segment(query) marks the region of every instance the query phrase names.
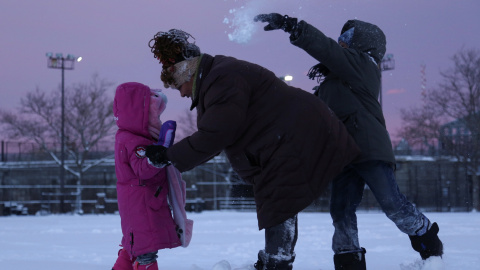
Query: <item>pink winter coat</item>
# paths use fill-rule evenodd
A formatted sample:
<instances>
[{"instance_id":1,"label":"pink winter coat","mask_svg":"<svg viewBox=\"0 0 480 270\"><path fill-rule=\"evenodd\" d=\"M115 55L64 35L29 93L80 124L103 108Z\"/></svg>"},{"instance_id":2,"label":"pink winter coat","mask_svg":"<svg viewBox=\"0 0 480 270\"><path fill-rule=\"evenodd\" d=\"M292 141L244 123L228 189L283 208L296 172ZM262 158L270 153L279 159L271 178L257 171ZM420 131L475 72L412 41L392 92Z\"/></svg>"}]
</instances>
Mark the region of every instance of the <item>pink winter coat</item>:
<instances>
[{"instance_id":1,"label":"pink winter coat","mask_svg":"<svg viewBox=\"0 0 480 270\"><path fill-rule=\"evenodd\" d=\"M133 82L121 84L117 88L113 106L113 110L118 129L115 139L115 164L117 180L117 195L123 236L121 244L131 256L136 256L161 249L177 247L181 245L175 229L175 225L167 202L168 185L165 168L160 169L149 164L145 154L144 147L155 142L149 133L148 127L150 96L150 88L142 84Z\"/></svg>"}]
</instances>

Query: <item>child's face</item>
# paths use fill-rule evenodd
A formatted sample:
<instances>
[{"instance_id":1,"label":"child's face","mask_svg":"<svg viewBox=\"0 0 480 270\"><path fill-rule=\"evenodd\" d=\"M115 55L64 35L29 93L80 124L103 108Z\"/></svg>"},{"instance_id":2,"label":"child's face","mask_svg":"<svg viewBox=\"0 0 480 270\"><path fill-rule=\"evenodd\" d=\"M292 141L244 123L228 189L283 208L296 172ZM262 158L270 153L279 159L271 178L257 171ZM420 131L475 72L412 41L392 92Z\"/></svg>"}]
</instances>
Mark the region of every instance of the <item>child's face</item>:
<instances>
[{"instance_id":1,"label":"child's face","mask_svg":"<svg viewBox=\"0 0 480 270\"><path fill-rule=\"evenodd\" d=\"M160 115L162 114L166 107L166 96L161 92L157 90L151 90L151 95L149 113L149 121L150 125L156 126L159 124L161 125Z\"/></svg>"},{"instance_id":2,"label":"child's face","mask_svg":"<svg viewBox=\"0 0 480 270\"><path fill-rule=\"evenodd\" d=\"M344 48L348 48L348 44L344 43L346 42L340 41L339 40L339 45Z\"/></svg>"}]
</instances>

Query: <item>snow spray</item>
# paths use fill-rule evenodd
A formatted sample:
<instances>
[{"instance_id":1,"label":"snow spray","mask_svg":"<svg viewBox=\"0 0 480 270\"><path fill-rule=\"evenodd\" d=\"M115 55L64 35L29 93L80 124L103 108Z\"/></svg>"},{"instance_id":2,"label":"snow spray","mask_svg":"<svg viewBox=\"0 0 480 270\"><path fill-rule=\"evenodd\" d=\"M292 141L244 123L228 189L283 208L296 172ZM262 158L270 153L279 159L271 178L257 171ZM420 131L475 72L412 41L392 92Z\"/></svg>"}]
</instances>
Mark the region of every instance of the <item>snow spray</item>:
<instances>
[{"instance_id":1,"label":"snow spray","mask_svg":"<svg viewBox=\"0 0 480 270\"><path fill-rule=\"evenodd\" d=\"M285 0L281 1L261 0L244 1L246 3L239 8L231 8L229 11L229 15L224 18L223 23L227 25L232 32L228 34L229 40L240 44L246 44L251 40L252 36L258 29L262 29L262 32L265 25L253 21L253 18L257 15L263 13L279 12L283 14L286 9L289 15L299 18L301 16L296 12L302 10L304 4L309 5L309 0L301 0L295 1Z\"/></svg>"},{"instance_id":2,"label":"snow spray","mask_svg":"<svg viewBox=\"0 0 480 270\"><path fill-rule=\"evenodd\" d=\"M228 25L228 26L233 32L229 33L228 36L229 40L238 43L243 44L248 43L257 29L258 29L259 25L253 21L254 17L260 13L260 7L267 3L267 0L263 0L261 1L250 1L245 4L239 8L233 8L229 10L229 17L225 17L223 23Z\"/></svg>"}]
</instances>

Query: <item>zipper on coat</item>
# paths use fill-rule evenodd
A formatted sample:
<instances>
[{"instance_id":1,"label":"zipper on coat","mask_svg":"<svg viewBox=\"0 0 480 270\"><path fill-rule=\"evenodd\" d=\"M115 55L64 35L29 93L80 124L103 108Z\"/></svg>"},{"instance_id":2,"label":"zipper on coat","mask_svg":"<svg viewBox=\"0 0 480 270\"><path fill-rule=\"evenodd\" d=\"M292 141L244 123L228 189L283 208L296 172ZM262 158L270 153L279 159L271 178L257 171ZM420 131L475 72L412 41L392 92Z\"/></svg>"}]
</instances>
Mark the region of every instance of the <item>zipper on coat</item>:
<instances>
[{"instance_id":1,"label":"zipper on coat","mask_svg":"<svg viewBox=\"0 0 480 270\"><path fill-rule=\"evenodd\" d=\"M131 254L134 255L133 249L134 241L134 236L133 232L130 232L130 246Z\"/></svg>"},{"instance_id":2,"label":"zipper on coat","mask_svg":"<svg viewBox=\"0 0 480 270\"><path fill-rule=\"evenodd\" d=\"M158 197L160 193L163 188L162 186L159 186L156 191L154 195L154 197Z\"/></svg>"}]
</instances>

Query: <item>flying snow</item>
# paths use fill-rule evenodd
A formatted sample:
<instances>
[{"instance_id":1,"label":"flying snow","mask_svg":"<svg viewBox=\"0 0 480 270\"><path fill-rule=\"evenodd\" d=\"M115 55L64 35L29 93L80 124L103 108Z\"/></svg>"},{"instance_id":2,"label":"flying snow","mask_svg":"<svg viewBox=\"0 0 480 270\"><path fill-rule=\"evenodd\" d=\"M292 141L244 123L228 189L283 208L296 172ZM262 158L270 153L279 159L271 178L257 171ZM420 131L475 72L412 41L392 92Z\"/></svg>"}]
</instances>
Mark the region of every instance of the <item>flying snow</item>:
<instances>
[{"instance_id":1,"label":"flying snow","mask_svg":"<svg viewBox=\"0 0 480 270\"><path fill-rule=\"evenodd\" d=\"M254 16L258 14L257 8L243 6L238 9L230 9L229 11L230 15L229 16L234 18L225 17L223 23L228 25L228 26L233 32L229 33L228 36L229 40L238 43L243 44L249 42L253 34L256 30L258 26L253 20Z\"/></svg>"},{"instance_id":2,"label":"flying snow","mask_svg":"<svg viewBox=\"0 0 480 270\"><path fill-rule=\"evenodd\" d=\"M228 15L224 17L223 24L226 24L230 30L228 34L229 40L240 44L246 44L251 40L254 33L259 29L263 29L266 24L257 23L252 20L257 15L263 12L273 12L278 9L281 9L279 3L268 0L252 0L247 2L239 8L230 8ZM295 11L296 10L301 11L303 8L297 0L293 5L291 1L284 0L283 4L287 3L292 5L291 11L289 15L293 16L294 15L298 16Z\"/></svg>"}]
</instances>

